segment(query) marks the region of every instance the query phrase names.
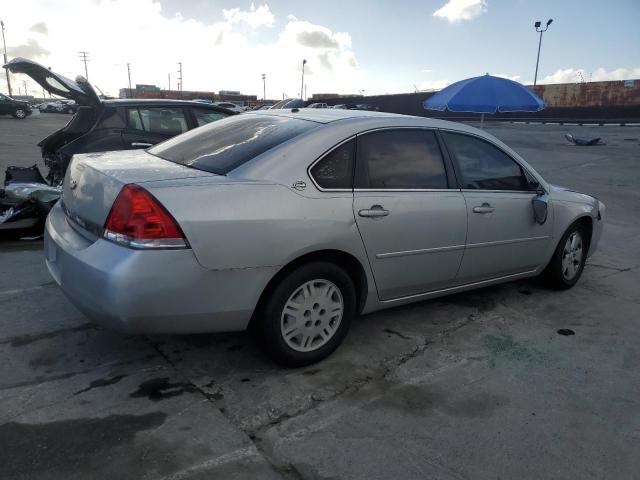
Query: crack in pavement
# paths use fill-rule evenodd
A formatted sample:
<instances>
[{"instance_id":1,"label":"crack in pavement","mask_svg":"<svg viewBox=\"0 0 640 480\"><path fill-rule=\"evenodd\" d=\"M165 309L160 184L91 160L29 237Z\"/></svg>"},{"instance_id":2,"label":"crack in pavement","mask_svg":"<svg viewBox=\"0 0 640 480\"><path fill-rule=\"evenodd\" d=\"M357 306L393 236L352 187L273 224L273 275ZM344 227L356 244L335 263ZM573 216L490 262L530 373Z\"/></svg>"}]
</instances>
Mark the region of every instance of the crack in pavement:
<instances>
[{"instance_id":1,"label":"crack in pavement","mask_svg":"<svg viewBox=\"0 0 640 480\"><path fill-rule=\"evenodd\" d=\"M146 338L149 344L156 352L163 359L180 374L184 381L188 382L204 399L220 412L220 413L233 426L244 433L251 443L251 447L255 450L255 455L260 455L269 465L269 466L285 480L302 480L303 478L293 465L274 462L267 453L261 447L260 443L256 441L256 437L242 428L222 409L216 405L216 398L211 394L206 391L199 385L192 381L190 377L166 354L162 350L148 335ZM177 480L185 477L180 473L175 476L166 477L166 480ZM189 474L194 473L191 469L187 469L183 474ZM212 465L222 464L216 459L214 459ZM225 455L217 458L224 458ZM228 456L232 456L232 451Z\"/></svg>"},{"instance_id":2,"label":"crack in pavement","mask_svg":"<svg viewBox=\"0 0 640 480\"><path fill-rule=\"evenodd\" d=\"M313 394L309 395L306 402L294 411L286 411L264 423L256 427L244 427L236 422L224 409L217 406L216 397L191 380L187 374L147 335L146 339L155 352L162 358L187 382L222 414L229 422L246 435L256 450L267 462L273 470L287 480L300 480L304 478L295 466L285 460L279 458L272 452L271 443L263 437L264 432L285 422L307 414L325 403L333 401L346 394L354 394L373 382L384 380L400 367L412 359L422 355L433 341L426 337L410 337L395 331L390 331L386 333L396 334L406 340L421 339L410 351L384 359L380 363L377 371L354 379L350 383L328 395L320 396ZM466 316L464 320L446 328L440 330L433 336L434 340L442 338L476 321L483 315L480 307L476 307L474 312Z\"/></svg>"}]
</instances>

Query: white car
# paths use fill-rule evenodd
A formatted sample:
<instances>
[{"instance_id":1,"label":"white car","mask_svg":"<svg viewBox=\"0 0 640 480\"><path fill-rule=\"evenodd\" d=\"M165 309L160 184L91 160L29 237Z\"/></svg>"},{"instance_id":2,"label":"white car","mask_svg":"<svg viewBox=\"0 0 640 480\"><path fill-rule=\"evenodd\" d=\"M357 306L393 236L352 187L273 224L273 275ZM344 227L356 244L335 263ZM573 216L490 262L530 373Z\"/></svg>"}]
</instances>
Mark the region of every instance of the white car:
<instances>
[{"instance_id":1,"label":"white car","mask_svg":"<svg viewBox=\"0 0 640 480\"><path fill-rule=\"evenodd\" d=\"M172 138L148 149L75 155L65 178L63 196L47 217L44 249L49 272L74 304L90 319L130 333L187 333L235 331L251 327L274 358L290 366L302 366L325 358L342 342L355 315L541 274L550 286L565 290L579 280L587 257L596 250L603 228L606 206L593 197L549 184L513 150L486 132L462 124L424 118L351 110L292 109L251 112L222 119Z\"/></svg>"}]
</instances>

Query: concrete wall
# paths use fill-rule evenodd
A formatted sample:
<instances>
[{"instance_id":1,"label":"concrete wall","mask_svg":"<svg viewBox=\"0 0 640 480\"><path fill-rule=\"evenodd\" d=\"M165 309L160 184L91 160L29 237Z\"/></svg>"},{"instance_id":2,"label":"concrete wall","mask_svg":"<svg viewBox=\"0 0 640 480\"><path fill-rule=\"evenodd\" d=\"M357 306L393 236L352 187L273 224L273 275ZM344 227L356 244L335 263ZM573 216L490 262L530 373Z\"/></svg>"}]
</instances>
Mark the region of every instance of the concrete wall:
<instances>
[{"instance_id":1,"label":"concrete wall","mask_svg":"<svg viewBox=\"0 0 640 480\"><path fill-rule=\"evenodd\" d=\"M531 90L543 99L548 107L617 107L640 106L640 80L631 80L627 81L614 81L547 85L529 86Z\"/></svg>"},{"instance_id":2,"label":"concrete wall","mask_svg":"<svg viewBox=\"0 0 640 480\"><path fill-rule=\"evenodd\" d=\"M543 119L576 119L640 121L640 79L630 81L619 81L542 85L528 87L544 100L547 106L545 110L535 113L520 112L486 116L488 120L494 119L499 120L520 118ZM367 103L375 106L381 111L411 115L457 119L478 117L474 114L428 111L423 109L422 103L436 92L419 92L406 94L344 97L321 100L331 105L350 103L357 104Z\"/></svg>"}]
</instances>

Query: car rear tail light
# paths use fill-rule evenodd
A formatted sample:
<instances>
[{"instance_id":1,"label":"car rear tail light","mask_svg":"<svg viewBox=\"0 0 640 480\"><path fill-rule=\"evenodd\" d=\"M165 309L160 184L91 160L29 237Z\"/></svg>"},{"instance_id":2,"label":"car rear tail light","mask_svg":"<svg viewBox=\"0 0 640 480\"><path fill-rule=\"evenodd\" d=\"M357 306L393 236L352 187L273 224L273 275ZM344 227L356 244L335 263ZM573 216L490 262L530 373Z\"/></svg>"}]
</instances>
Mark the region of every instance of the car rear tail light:
<instances>
[{"instance_id":1,"label":"car rear tail light","mask_svg":"<svg viewBox=\"0 0 640 480\"><path fill-rule=\"evenodd\" d=\"M153 195L143 188L134 184L126 184L118 195L105 222L104 233L104 238L119 244L138 249L167 248L187 248L188 244L183 233L175 220Z\"/></svg>"}]
</instances>

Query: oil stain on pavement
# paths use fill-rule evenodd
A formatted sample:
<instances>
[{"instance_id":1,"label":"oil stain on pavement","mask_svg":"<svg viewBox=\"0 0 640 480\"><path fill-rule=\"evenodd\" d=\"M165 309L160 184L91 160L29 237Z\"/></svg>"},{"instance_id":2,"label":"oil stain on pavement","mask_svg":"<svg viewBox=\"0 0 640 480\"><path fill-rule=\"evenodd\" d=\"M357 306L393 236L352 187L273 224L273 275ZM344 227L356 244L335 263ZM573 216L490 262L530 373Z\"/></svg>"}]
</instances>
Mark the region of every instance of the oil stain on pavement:
<instances>
[{"instance_id":1,"label":"oil stain on pavement","mask_svg":"<svg viewBox=\"0 0 640 480\"><path fill-rule=\"evenodd\" d=\"M490 362L491 366L495 366L496 360L501 359L516 361L525 361L535 363L542 363L546 357L545 353L538 349L517 341L510 335L495 335L489 334L483 336L482 341L484 348L490 353L491 357Z\"/></svg>"},{"instance_id":2,"label":"oil stain on pavement","mask_svg":"<svg viewBox=\"0 0 640 480\"><path fill-rule=\"evenodd\" d=\"M109 458L113 458L116 450L131 449L136 435L140 431L156 428L165 422L167 415L161 412L153 412L142 415L112 415L102 418L83 418L45 423L31 424L12 422L0 425L0 467L3 479L16 478L38 478L42 475L49 477L55 476L55 472L81 471L85 468L93 468L88 465L90 459L103 459L107 463ZM93 476L88 469L89 478Z\"/></svg>"},{"instance_id":3,"label":"oil stain on pavement","mask_svg":"<svg viewBox=\"0 0 640 480\"><path fill-rule=\"evenodd\" d=\"M195 386L186 382L179 382L171 383L167 377L157 378L146 381L140 384L137 390L130 394L130 398L141 398L145 397L153 401L158 401L173 397L187 393L192 393L197 391Z\"/></svg>"}]
</instances>

